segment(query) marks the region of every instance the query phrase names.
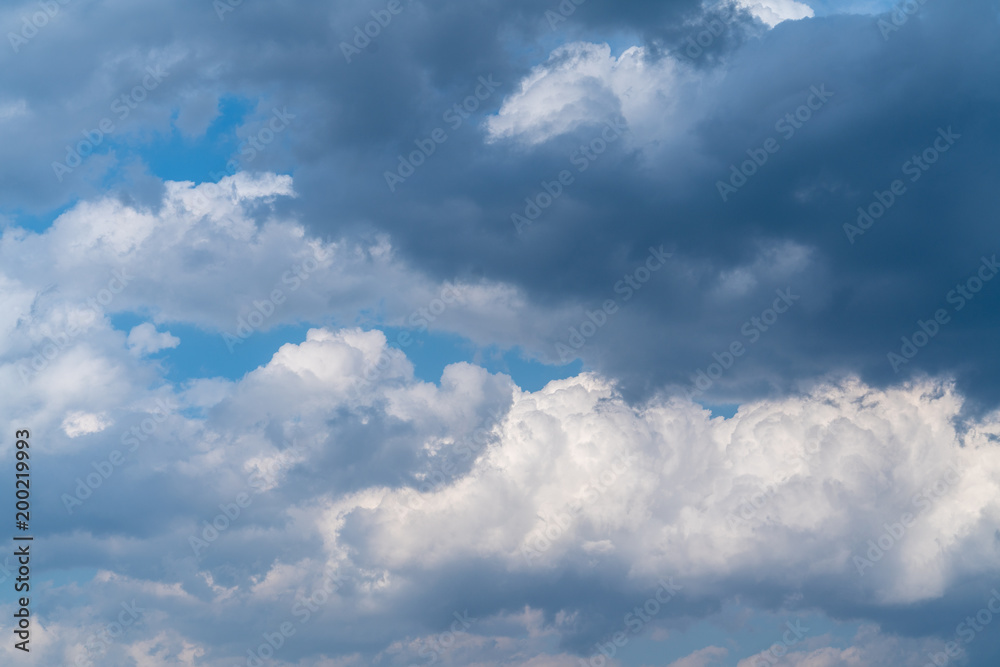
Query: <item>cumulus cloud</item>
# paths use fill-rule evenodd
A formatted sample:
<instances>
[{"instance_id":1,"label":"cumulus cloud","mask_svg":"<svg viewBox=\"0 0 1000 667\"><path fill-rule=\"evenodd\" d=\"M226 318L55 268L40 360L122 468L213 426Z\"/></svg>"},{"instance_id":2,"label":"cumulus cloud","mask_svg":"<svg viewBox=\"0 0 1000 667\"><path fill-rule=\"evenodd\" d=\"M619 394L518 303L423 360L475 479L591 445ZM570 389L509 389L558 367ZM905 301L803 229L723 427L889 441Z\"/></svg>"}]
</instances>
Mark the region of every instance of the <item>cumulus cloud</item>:
<instances>
[{"instance_id":1,"label":"cumulus cloud","mask_svg":"<svg viewBox=\"0 0 1000 667\"><path fill-rule=\"evenodd\" d=\"M144 323L132 328L128 335L127 342L129 349L133 354L142 355L155 353L161 350L177 347L180 343L180 339L167 332L158 332L152 323Z\"/></svg>"},{"instance_id":2,"label":"cumulus cloud","mask_svg":"<svg viewBox=\"0 0 1000 667\"><path fill-rule=\"evenodd\" d=\"M774 27L780 23L789 20L799 20L815 16L812 8L807 4L790 0L738 0L737 4L745 8L770 27Z\"/></svg>"},{"instance_id":3,"label":"cumulus cloud","mask_svg":"<svg viewBox=\"0 0 1000 667\"><path fill-rule=\"evenodd\" d=\"M557 319L577 310L571 306L549 308L529 302L517 288L499 281L438 281L417 271L396 253L390 238L325 240L308 234L298 221L273 214L276 199L295 197L290 177L271 174L251 176L241 173L214 183L167 183L157 209L126 204L111 198L83 202L59 216L47 231L37 234L11 226L0 240L8 287L3 294L14 309L6 326L18 328L24 334L0 340L10 353L26 355L19 367L23 379L60 362L78 342L90 341L92 332L109 331L105 317L122 312L150 313L152 320L130 330L125 344L138 356L177 346L179 339L155 327L177 321L228 334L234 348L253 332L292 323L358 320L361 312L367 324L455 331L484 344L527 344L539 347L556 327ZM43 348L54 340L56 352L50 360ZM46 269L28 257L44 257Z\"/></svg>"},{"instance_id":4,"label":"cumulus cloud","mask_svg":"<svg viewBox=\"0 0 1000 667\"><path fill-rule=\"evenodd\" d=\"M699 103L700 87L704 85L703 75L694 76L685 64L670 56L655 55L645 46L629 46L616 57L607 43L570 42L551 51L546 62L536 66L521 80L513 93L506 96L500 109L486 120L488 141L514 138L529 146L542 143L584 125L606 122L621 117L635 134L635 144L640 147L689 132L693 114L679 112ZM806 5L790 0L763 2L742 0L735 5L745 9L771 27L784 21L813 17L813 10Z\"/></svg>"},{"instance_id":5,"label":"cumulus cloud","mask_svg":"<svg viewBox=\"0 0 1000 667\"><path fill-rule=\"evenodd\" d=\"M74 438L87 434L98 433L111 426L112 422L103 415L96 414L79 411L73 411L66 416L62 423L62 428L67 437Z\"/></svg>"},{"instance_id":6,"label":"cumulus cloud","mask_svg":"<svg viewBox=\"0 0 1000 667\"><path fill-rule=\"evenodd\" d=\"M660 137L653 134L679 133L684 129L674 115L674 108L682 93L679 89L684 72L671 58L652 60L644 47L630 47L615 58L609 45L577 42L560 46L550 54L548 62L538 66L520 82L518 90L507 97L496 115L489 118L486 125L491 142L513 137L529 145L541 143L585 125L612 121L622 117L630 129L641 132L640 142L644 143Z\"/></svg>"},{"instance_id":7,"label":"cumulus cloud","mask_svg":"<svg viewBox=\"0 0 1000 667\"><path fill-rule=\"evenodd\" d=\"M683 587L654 624L667 627L682 616L711 616L703 602L741 595L749 604L771 605L757 594L761 582L786 594L806 590L798 605L835 612L846 604L876 621L902 605L964 603L960 581L996 576L994 526L1000 519L998 492L1000 413L961 423L962 398L950 383L930 380L881 391L852 378L818 385L797 396L747 403L731 419L714 418L701 406L668 395L631 407L606 378L586 373L531 392L467 363L447 367L438 386L415 379L410 362L377 331L314 329L303 342L281 346L269 363L237 382L216 386L211 402L176 387L168 400L185 409L146 437L143 459L120 469L87 499L64 529L95 536L105 513L140 488L156 511L119 526L112 541L77 538L86 562L103 562L123 539L136 564L78 585L88 591L111 587L109 600L141 598L153 610L128 650L204 656L207 664L245 654L240 646L288 619L299 631L287 658L314 656L330 627L343 655L384 651L395 641L417 653L466 610L484 624L463 629L459 664L485 663L540 634L568 643L589 625L592 643L622 624L612 618L593 627L592 606L608 595L602 581L612 581L623 610L649 596L664 577ZM311 599L330 571L342 579L318 608L323 624L299 623L294 604ZM541 591L518 622L504 600L510 591ZM184 506L159 503L174 491L161 485L160 469L193 494ZM83 457L121 447L117 433L92 436ZM138 565L142 553L166 553L173 573ZM57 476L69 493L87 458L82 457ZM882 554L860 570L857 560L882 540ZM575 578L589 594L570 594L555 582ZM902 535L882 539L908 513L914 515ZM412 614L423 605L430 610L423 627ZM565 658L536 644L557 665ZM250 501L232 516L241 493ZM69 402L88 400L82 386ZM470 576L481 584L471 588L458 583ZM50 428L40 419L34 429L41 435ZM213 641L198 628L216 627ZM241 618L258 630L241 632ZM56 531L53 544L69 538Z\"/></svg>"}]
</instances>

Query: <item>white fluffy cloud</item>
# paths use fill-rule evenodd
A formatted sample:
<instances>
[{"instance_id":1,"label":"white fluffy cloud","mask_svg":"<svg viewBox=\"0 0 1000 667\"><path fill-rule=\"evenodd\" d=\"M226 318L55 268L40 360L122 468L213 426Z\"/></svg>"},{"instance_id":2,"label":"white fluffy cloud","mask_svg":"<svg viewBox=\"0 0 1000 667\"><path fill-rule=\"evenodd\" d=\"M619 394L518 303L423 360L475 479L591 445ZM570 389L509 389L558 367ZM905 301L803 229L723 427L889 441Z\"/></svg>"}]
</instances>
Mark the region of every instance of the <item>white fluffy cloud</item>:
<instances>
[{"instance_id":1,"label":"white fluffy cloud","mask_svg":"<svg viewBox=\"0 0 1000 667\"><path fill-rule=\"evenodd\" d=\"M572 665L576 653L565 645L606 629L589 626L609 587L630 599L647 597L662 577L674 578L684 591L648 633L653 637L685 615L712 616L708 603L741 597L744 604L773 605L754 596L761 585L821 611L853 606L874 619L901 606L967 603L959 583L997 575L995 527L1000 520L1000 413L965 419L962 398L948 382L930 379L881 391L852 379L823 382L794 396L745 404L732 419L718 418L686 399L665 395L631 406L604 377L587 372L530 392L471 363L449 365L436 385L416 379L411 361L379 331L319 326L275 351L269 362L236 381L196 377L181 385L164 382L158 365L132 352L174 343L149 322L126 333L115 328L107 312L134 309L207 328L224 327L217 291L202 288L223 259L241 269L222 281L243 295L266 294L283 267L313 256L316 265L300 286L302 301L286 311L312 316L330 306L326 295L365 289L357 276L388 276L375 292L387 302L385 320L404 321L414 300L436 298L444 286L413 275L394 258L388 238L366 246L310 239L295 223L268 218L267 199L293 194L285 179L238 177L207 185L171 184L161 212L139 211L108 201L80 204L41 236L9 228L0 243L6 280L0 420L9 430L30 423L54 491L41 501L58 521L39 545L63 556L52 567L102 571L39 593L39 620L54 664L78 654L86 636L132 598L148 611L142 624L108 650L146 664L231 664L286 620L298 630L281 660L299 665L364 664L378 654L390 665L407 665L433 650L444 664ZM508 327L532 307L503 285L469 285L450 325L506 302L497 321ZM852 651L875 651L859 640L854 646L808 645L795 652L800 665L852 664ZM764 247L746 275L783 275L803 269L809 249L779 249L786 263L769 261ZM331 571L342 578L311 614L324 623L299 622L295 606L318 595ZM478 620L445 647L440 635L467 609ZM47 279L25 258L28 250L52 263ZM683 659L708 665L720 655L707 649ZM720 298L737 289L742 278L722 276ZM557 582L576 580L586 593L569 595ZM129 221L123 228L101 222L105 214ZM329 656L329 632L342 651ZM68 280L78 272L92 283Z\"/></svg>"},{"instance_id":2,"label":"white fluffy cloud","mask_svg":"<svg viewBox=\"0 0 1000 667\"><path fill-rule=\"evenodd\" d=\"M292 323L358 322L453 331L485 344L535 344L551 338L555 320L572 309L537 307L510 285L486 280L461 284L434 281L414 271L395 252L387 236L365 241L327 240L308 236L299 222L275 217L270 206L278 197L295 197L290 177L265 174L252 177L241 173L214 183L166 183L163 200L156 211L109 198L82 202L61 215L45 233L37 234L10 226L0 240L0 299L5 305L0 327L12 335L0 337L0 354L20 358L32 377L42 369L56 367L81 344L121 345L123 341L111 331L107 315L128 311L150 315L151 320L132 331L123 343L140 355L175 345L176 337L157 332L156 326L177 321L217 332L235 336L249 318L255 331Z\"/></svg>"},{"instance_id":3,"label":"white fluffy cloud","mask_svg":"<svg viewBox=\"0 0 1000 667\"><path fill-rule=\"evenodd\" d=\"M154 324L144 323L132 328L128 335L127 343L131 353L139 355L152 354L162 350L177 347L180 343L180 339L167 332L158 332Z\"/></svg>"},{"instance_id":4,"label":"white fluffy cloud","mask_svg":"<svg viewBox=\"0 0 1000 667\"><path fill-rule=\"evenodd\" d=\"M600 377L585 373L529 393L468 363L447 367L439 386L416 380L409 361L376 331L314 329L302 343L284 345L269 363L238 382L173 389L168 400L183 410L150 437L158 444L106 481L76 514L71 533L51 537L107 563L112 550L125 548L138 563L145 554L166 554L174 573L148 571L101 576L80 586L92 592L109 587L110 599L141 599L152 611L126 650L151 655L205 655L205 664L241 655L265 631L290 618L296 599L309 598L328 569L343 576L343 586L322 605L323 627L302 623L295 655L313 655L322 630L349 647L351 635L364 631L384 651L395 645L392 664L407 664L449 625L451 612L475 607L479 625L468 629L455 664L488 663L510 647L532 643L551 665L565 664L567 656L535 637L557 638L572 631L579 604L554 594L546 615L532 605L519 620L512 618L488 580L502 577L516 591L571 576L594 582L609 577L632 596L646 595L665 576L684 586L673 615L691 613L698 600L725 599L765 581L777 591L827 590L808 605L853 603L875 610L948 598L959 581L997 575L993 528L1000 519L999 414L958 425L962 401L949 384L931 380L880 392L853 380L818 385L800 396L747 404L731 419L714 418L698 405L670 397L631 407ZM144 501L159 508L139 525L121 527L112 540L88 538L119 499L144 487ZM195 556L189 541L242 492L252 503ZM915 518L861 574L856 560L907 512ZM816 648L791 665L874 664L848 661L850 649ZM226 624L213 641L196 629L228 615L260 629L254 634ZM416 600L445 608L439 628L420 626ZM482 572L482 588L448 585L453 572L469 568ZM92 441L79 464L120 444L116 434ZM187 505L158 505L178 488L199 489ZM51 428L40 418L34 430L45 438ZM710 652L689 658L695 665L716 656ZM82 387L67 403L87 403ZM130 409L152 415L148 403ZM85 471L70 468L65 483Z\"/></svg>"},{"instance_id":5,"label":"white fluffy cloud","mask_svg":"<svg viewBox=\"0 0 1000 667\"><path fill-rule=\"evenodd\" d=\"M585 124L602 123L623 117L632 132L640 134L643 139L679 131L674 110L683 91L680 87L685 80L683 68L668 57L651 62L644 47L631 47L616 58L607 44L573 42L554 49L547 63L538 66L521 82L518 90L506 98L498 113L486 122L490 141L513 138L530 145L541 143Z\"/></svg>"},{"instance_id":6,"label":"white fluffy cloud","mask_svg":"<svg viewBox=\"0 0 1000 667\"><path fill-rule=\"evenodd\" d=\"M66 416L62 423L62 428L66 435L71 438L75 438L81 435L96 433L103 431L110 426L112 422L102 415L95 414L78 411L74 411Z\"/></svg>"},{"instance_id":7,"label":"white fluffy cloud","mask_svg":"<svg viewBox=\"0 0 1000 667\"><path fill-rule=\"evenodd\" d=\"M712 85L713 77L700 72L696 77L686 65L668 56L653 57L647 48L640 46L629 47L615 58L609 45L584 42L572 42L555 48L546 62L535 67L520 83L516 91L507 97L498 112L487 120L488 140L516 139L528 145L539 144L588 124L598 124L623 117L638 145L667 140L680 140L687 131L701 101L700 89ZM791 0L741 0L737 4L771 27L784 21L813 17L810 6Z\"/></svg>"},{"instance_id":8,"label":"white fluffy cloud","mask_svg":"<svg viewBox=\"0 0 1000 667\"><path fill-rule=\"evenodd\" d=\"M424 495L417 510L400 492L390 492L377 511L366 519L366 553L389 570L404 566L435 567L460 557L496 557L512 572L541 568L627 565L637 579L675 572L697 590L744 577L767 580L779 587L803 585L817 578L837 577L844 591L878 604L904 604L941 597L956 578L992 573L993 525L1000 517L1000 505L994 495L1000 458L990 436L999 428L996 414L962 437L953 427L961 402L951 389L930 382L879 393L855 381L815 388L808 396L744 406L733 420L710 420L700 407L675 401L655 402L637 412L616 397L612 387L593 375L552 383L542 392L518 395L499 432L501 444L489 450L473 473L436 493ZM916 521L870 567L858 563L885 530L883 523L898 524L905 513ZM554 521L556 538L544 537Z\"/></svg>"},{"instance_id":9,"label":"white fluffy cloud","mask_svg":"<svg viewBox=\"0 0 1000 667\"><path fill-rule=\"evenodd\" d=\"M737 4L749 10L752 14L770 27L773 27L787 20L798 20L814 16L813 10L806 4L792 0L738 0Z\"/></svg>"}]
</instances>

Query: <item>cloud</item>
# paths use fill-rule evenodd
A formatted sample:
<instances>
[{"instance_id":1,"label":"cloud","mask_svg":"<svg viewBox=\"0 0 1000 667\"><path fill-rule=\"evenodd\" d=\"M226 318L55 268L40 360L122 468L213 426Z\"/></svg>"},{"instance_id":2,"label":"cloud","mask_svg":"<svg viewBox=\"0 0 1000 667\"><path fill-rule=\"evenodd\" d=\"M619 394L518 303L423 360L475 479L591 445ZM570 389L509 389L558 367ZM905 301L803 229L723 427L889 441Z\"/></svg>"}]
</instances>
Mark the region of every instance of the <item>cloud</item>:
<instances>
[{"instance_id":1,"label":"cloud","mask_svg":"<svg viewBox=\"0 0 1000 667\"><path fill-rule=\"evenodd\" d=\"M147 609L143 622L107 646L106 664L226 666L270 650L277 661L302 667L415 664L572 666L628 626L628 615L668 576L684 587L643 631L651 643L706 625L727 632L724 658L715 635L689 644L688 663L763 658L752 618L814 616L836 629L798 645L781 659L795 665L923 664L984 601L998 570L997 284L986 285L931 336L929 319L994 256L997 2L926 3L887 36L872 15L847 14L826 2L749 1L719 30L720 7L693 0L584 2L553 29L539 3L522 0L411 2L350 64L340 47L382 7L372 3L243 3L221 17L202 1L166 5L68 5L0 67L0 217L0 421L8 433L30 426L48 493L34 495L47 577L34 593L40 662L67 665L132 602ZM433 344L401 342L427 330L484 354L515 349L530 359L554 362L566 343L586 370L535 391L471 362L447 365L435 383L417 377ZM843 234L934 140L941 128L961 135L854 244ZM448 137L396 191L388 192L384 175L440 127ZM275 107L295 116L280 137L246 159L240 142L260 134ZM572 160L611 120L629 131L582 170ZM484 75L503 83L455 129L443 114L472 95ZM932 339L897 375L886 357L919 330ZM148 67L169 71L123 118L113 105L149 77ZM985 632L966 647L970 664L996 665L998 644ZM727 420L686 398L702 373L712 383L699 400L740 406ZM653 247L671 258L639 289L629 286ZM202 342L201 352L231 361L222 379L183 356ZM36 3L0 10L0 21L16 32ZM524 234L509 224L532 200L543 209ZM718 193L750 160L744 184L728 199ZM89 144L97 144L69 174L53 170ZM547 190L564 169L574 177L556 196ZM888 10L881 2L849 2L851 11ZM270 643L286 622L296 634ZM815 108L818 86L834 95ZM466 611L476 622L452 631Z\"/></svg>"},{"instance_id":2,"label":"cloud","mask_svg":"<svg viewBox=\"0 0 1000 667\"><path fill-rule=\"evenodd\" d=\"M747 9L755 16L772 28L782 22L789 20L799 20L814 17L814 12L808 5L794 0L739 0L737 4Z\"/></svg>"},{"instance_id":3,"label":"cloud","mask_svg":"<svg viewBox=\"0 0 1000 667\"><path fill-rule=\"evenodd\" d=\"M154 209L105 198L81 203L60 215L49 229L39 235L16 228L7 229L0 244L10 278L9 296L20 310L17 326L27 328L19 344L30 341L37 351L52 337L61 351L101 324L104 315L125 312L149 313L152 320L130 331L126 344L142 355L175 346L175 337L154 339L157 324L189 323L232 336L304 321L322 323L334 316L342 321L355 320L365 310L367 323L455 331L478 341L511 345L543 337L525 325L525 314L554 326L543 313L567 314L570 308L553 309L527 302L515 287L494 281L438 282L418 272L398 256L389 238L325 240L311 235L293 218L280 218L272 212L278 198L295 197L290 177L271 174L248 175L241 172L215 183L166 183L162 202ZM26 260L29 255L46 257L50 268L44 272ZM58 296L46 285L58 284Z\"/></svg>"},{"instance_id":4,"label":"cloud","mask_svg":"<svg viewBox=\"0 0 1000 667\"><path fill-rule=\"evenodd\" d=\"M138 355L152 354L164 349L176 348L180 343L180 339L173 336L168 332L158 332L152 323L143 323L132 328L128 335L127 343L131 352Z\"/></svg>"},{"instance_id":5,"label":"cloud","mask_svg":"<svg viewBox=\"0 0 1000 667\"><path fill-rule=\"evenodd\" d=\"M414 379L410 362L377 331L313 329L302 342L281 346L270 362L239 381L216 387L211 401L171 388L169 401L180 406L144 440L134 462L120 466L48 540L77 544L73 562L83 568L102 562L126 539L131 563L120 573L79 584L90 595L142 600L156 611L135 639L145 643L162 632L176 633L179 651L205 651L205 660L233 659L246 652L242 644L290 619L299 631L285 653L291 661L318 655L331 626L341 655L377 653L393 642L442 633L463 609L484 622L461 641L464 663L496 658L483 633L517 643L530 625L577 652L625 626L620 617L595 615L596 607L627 610L648 597L665 576L684 587L654 623L665 628L684 616L712 617L713 601L740 595L745 603L770 609L773 591L802 594L799 606L872 619L891 633L897 609L973 604L960 582L995 577L994 543L1000 413L961 422L962 398L948 382L929 380L882 391L854 379L820 384L797 396L747 403L730 419L714 418L700 406L668 395L631 407L608 379L587 372L531 393L468 363L448 366L438 386ZM105 408L124 428L88 438L85 449L52 473L52 483L70 493L89 461L122 445L119 436L150 411L153 394L133 388L135 406L123 411L108 400ZM337 572L343 582L322 606L324 625L298 624L293 605L317 591L325 571ZM854 557L867 553L906 512L917 518L861 573ZM507 618L512 594L540 617L529 625ZM40 414L34 428L57 452L62 446ZM172 574L144 564L153 553L167 554ZM116 511L128 497L141 497L142 513ZM130 355L120 346L106 350L105 367ZM388 364L370 381L365 375L388 352ZM94 401L81 386L67 402ZM113 540L98 539L114 516ZM184 505L165 502L187 488ZM535 647L559 665L559 654ZM193 535L207 542L192 551Z\"/></svg>"},{"instance_id":6,"label":"cloud","mask_svg":"<svg viewBox=\"0 0 1000 667\"><path fill-rule=\"evenodd\" d=\"M720 647L711 646L697 651L685 657L671 663L668 667L709 667L720 663L717 661L724 659L729 653L727 649Z\"/></svg>"},{"instance_id":7,"label":"cloud","mask_svg":"<svg viewBox=\"0 0 1000 667\"><path fill-rule=\"evenodd\" d=\"M68 414L62 423L62 428L65 434L71 438L76 438L83 435L98 433L111 426L113 422L109 420L103 415L88 413L80 411L75 411Z\"/></svg>"},{"instance_id":8,"label":"cloud","mask_svg":"<svg viewBox=\"0 0 1000 667\"><path fill-rule=\"evenodd\" d=\"M758 664L776 664L789 667L857 667L871 665L891 664L903 667L924 667L933 656L939 656L936 660L951 659L943 650L943 645L940 641L893 637L882 634L877 626L863 625L852 639L852 645L846 648L831 646L815 647L823 638L802 649L795 648L785 651L767 650L739 661L736 667L753 667Z\"/></svg>"},{"instance_id":9,"label":"cloud","mask_svg":"<svg viewBox=\"0 0 1000 667\"><path fill-rule=\"evenodd\" d=\"M491 142L506 138L517 138L530 145L540 143L584 125L611 121L622 115L629 126L642 122L655 111L659 116L668 115L675 96L674 83L678 77L677 66L669 59L650 61L643 47L631 47L615 59L608 44L594 44L578 42L562 46L553 51L548 62L535 68L520 84L516 92L505 99L497 114L488 119L487 126Z\"/></svg>"},{"instance_id":10,"label":"cloud","mask_svg":"<svg viewBox=\"0 0 1000 667\"><path fill-rule=\"evenodd\" d=\"M988 0L966 3L956 12L928 2L886 41L871 15L848 14L817 0L811 20L786 20L771 30L742 12L700 53L689 46L721 12L698 1L585 3L553 31L535 3L489 1L474 7L448 1L442 22L435 13L403 11L379 36L379 49L346 64L338 46L371 16L363 7L236 8L223 20L192 1L149 13L118 5L92 16L50 22L4 72L5 105L25 100L27 113L6 120L1 200L26 229L35 215L46 223L75 202L102 202L103 215L122 207L119 231L106 230L105 244L133 243L163 202L185 197L178 186L167 195L164 180L200 182L202 196L215 199L204 174L222 170L277 105L297 116L286 132L242 168L295 175L295 197L240 201L257 222L267 208L327 245L349 239L346 256L389 238L394 257L431 285L486 280L507 301L540 306L540 317L466 324L462 334L549 361L577 314L598 306L652 243L673 243L675 256L708 271L657 282L578 353L586 365L623 382L631 396L688 383L783 284L749 286L738 273L761 244L791 244L813 250L811 270L801 277L803 315L787 319L713 387L713 401L730 402L793 390L795 382L837 368L883 386L924 372L958 377L964 392L989 404L998 398L988 341L977 334L989 329L997 295L987 293L897 376L885 355L990 248L987 165L996 136L979 129L920 178L858 247L845 241L843 226L901 173L901 167L948 123L959 133L987 126L989 102L974 104L991 72L977 70L965 78L945 75L989 61L995 12ZM267 264L259 247L255 256L233 253L256 271L248 282L213 281L242 300L221 311L190 286L152 321L210 319L231 333L280 266ZM631 132L582 173L524 236L507 223L588 144L608 116L621 114ZM58 183L51 168L109 112L110 104L160 63L171 73L73 175ZM345 311L336 324L355 324L357 312L380 302L369 280L351 281L352 267L329 296L307 291L270 323L307 320L331 302ZM178 176L150 157L175 128L186 137L200 132L216 99L221 143L195 141L209 165ZM389 194L383 174L439 126L449 137L406 184ZM716 187L770 137L782 138L781 147L734 198L722 203ZM804 104L818 84L836 95L786 142L774 125ZM504 85L454 131L441 115L470 95L488 74ZM698 276L732 275L731 294L745 288L742 305L722 312L705 310L717 285ZM237 234L185 253L190 266L232 258L218 250L243 242ZM272 59L252 48L258 27L275 21ZM808 14L802 3L754 3L783 18ZM337 68L322 67L313 48L333 54ZM957 227L940 225L942 209L967 222ZM438 47L444 35L461 35L447 53ZM209 218L203 226L225 236L222 222ZM419 298L399 307L404 318L423 301ZM641 321L658 336L631 335ZM920 253L899 253L903 239ZM79 36L110 35L97 44Z\"/></svg>"}]
</instances>

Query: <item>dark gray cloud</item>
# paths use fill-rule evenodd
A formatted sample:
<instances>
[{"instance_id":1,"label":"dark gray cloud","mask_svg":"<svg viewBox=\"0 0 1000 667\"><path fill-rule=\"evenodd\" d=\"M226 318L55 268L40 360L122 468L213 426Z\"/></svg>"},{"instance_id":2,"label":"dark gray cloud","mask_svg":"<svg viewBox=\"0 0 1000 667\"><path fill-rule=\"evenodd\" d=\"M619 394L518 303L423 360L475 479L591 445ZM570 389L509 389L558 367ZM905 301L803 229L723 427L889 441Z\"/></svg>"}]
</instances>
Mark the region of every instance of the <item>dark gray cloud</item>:
<instances>
[{"instance_id":1,"label":"dark gray cloud","mask_svg":"<svg viewBox=\"0 0 1000 667\"><path fill-rule=\"evenodd\" d=\"M585 3L553 30L544 16L558 3L406 3L370 46L347 63L340 48L378 7L358 2L332 9L301 3L261 6L245 3L221 15L202 2L152 10L102 3L68 5L17 53L4 52L5 101L28 100L28 112L4 122L8 208L41 211L98 191L107 158L93 157L59 184L50 163L65 160L66 146L110 116L112 100L142 82L146 68L160 62L169 74L115 130L116 156L151 139L148 131L170 132L170 114L205 118L204 101L225 94L261 98L262 117L276 104L297 114L287 140L256 157L251 169L293 169L301 198L288 204L318 233L384 229L417 267L444 278L476 271L519 286L538 303L598 303L652 244L666 243L703 269L695 283L657 279L581 353L587 361L641 389L686 382L768 302L766 294L786 284L759 284L723 313L705 306L713 278L753 259L761 244L792 241L812 250L810 266L794 280L805 301L718 385L734 382L733 396L753 395L752 380L774 374L791 380L820 371L860 372L873 381L896 380L885 355L991 248L988 219L991 77L993 3L983 1L952 8L929 6L886 41L870 16L841 16L786 23L720 58L699 57L692 66L723 79L707 99L676 101L699 109L690 144L640 160L641 145L615 146L522 238L508 220L595 130L586 127L529 149L508 141L484 146L481 120L517 89L528 68L547 58L544 42L592 35L630 35L659 55L674 53L690 67L684 47L716 14L700 14L696 3ZM987 290L905 369L957 374L980 392L990 393L989 335L996 292ZM842 228L874 190L887 188L909 156L932 142L937 128L951 126L964 139L896 204L873 230L849 245ZM774 120L797 106L811 85L826 85L836 96L724 205L714 183L774 131ZM449 140L393 194L382 174L436 128L446 128ZM482 75L502 84L454 131L442 114L474 92ZM727 25L730 32L748 26L745 13Z\"/></svg>"}]
</instances>

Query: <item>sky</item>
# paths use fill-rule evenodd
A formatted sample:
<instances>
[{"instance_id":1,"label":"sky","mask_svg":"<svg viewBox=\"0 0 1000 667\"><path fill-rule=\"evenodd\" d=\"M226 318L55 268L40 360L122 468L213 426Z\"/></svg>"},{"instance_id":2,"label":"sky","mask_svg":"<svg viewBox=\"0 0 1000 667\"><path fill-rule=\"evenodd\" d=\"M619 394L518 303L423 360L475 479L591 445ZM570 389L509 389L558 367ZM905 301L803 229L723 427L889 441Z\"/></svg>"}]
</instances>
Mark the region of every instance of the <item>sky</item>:
<instances>
[{"instance_id":1,"label":"sky","mask_svg":"<svg viewBox=\"0 0 1000 667\"><path fill-rule=\"evenodd\" d=\"M997 183L1000 1L624 0L173 0L13 0L0 8L0 492L14 515L19 472L28 470L30 519L14 516L0 563L0 654L4 665L143 667L749 667L995 667L1000 654L1000 299ZM27 576L16 554L32 536Z\"/></svg>"}]
</instances>

